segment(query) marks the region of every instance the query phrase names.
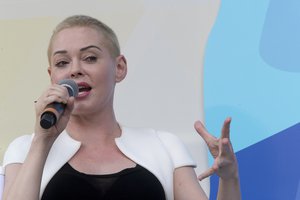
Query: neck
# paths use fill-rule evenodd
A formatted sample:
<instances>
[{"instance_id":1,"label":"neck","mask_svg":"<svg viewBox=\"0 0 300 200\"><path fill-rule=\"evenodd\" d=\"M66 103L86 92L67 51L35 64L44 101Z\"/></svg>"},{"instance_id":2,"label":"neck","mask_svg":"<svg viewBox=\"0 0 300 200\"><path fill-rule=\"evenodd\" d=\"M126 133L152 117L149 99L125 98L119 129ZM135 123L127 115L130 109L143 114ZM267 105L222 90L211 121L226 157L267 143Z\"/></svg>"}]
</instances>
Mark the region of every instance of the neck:
<instances>
[{"instance_id":1,"label":"neck","mask_svg":"<svg viewBox=\"0 0 300 200\"><path fill-rule=\"evenodd\" d=\"M99 145L99 141L107 144L109 142L114 142L115 137L120 137L121 133L121 130L113 112L110 114L105 114L94 116L75 116L75 115L71 117L67 127L66 129L69 134L75 139L82 142L83 143L91 143L95 142Z\"/></svg>"}]
</instances>

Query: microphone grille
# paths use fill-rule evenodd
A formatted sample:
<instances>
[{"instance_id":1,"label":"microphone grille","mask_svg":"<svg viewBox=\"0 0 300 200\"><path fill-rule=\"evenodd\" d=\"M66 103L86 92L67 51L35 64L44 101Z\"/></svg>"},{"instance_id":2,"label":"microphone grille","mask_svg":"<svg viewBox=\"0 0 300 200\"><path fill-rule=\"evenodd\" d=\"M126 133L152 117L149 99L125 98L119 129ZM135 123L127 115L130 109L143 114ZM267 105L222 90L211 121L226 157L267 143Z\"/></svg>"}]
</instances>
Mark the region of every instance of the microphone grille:
<instances>
[{"instance_id":1,"label":"microphone grille","mask_svg":"<svg viewBox=\"0 0 300 200\"><path fill-rule=\"evenodd\" d=\"M79 90L78 86L74 80L70 79L63 79L65 80L61 80L59 83L59 85L61 85L67 88L68 90L69 95L72 96L76 97L78 96Z\"/></svg>"}]
</instances>

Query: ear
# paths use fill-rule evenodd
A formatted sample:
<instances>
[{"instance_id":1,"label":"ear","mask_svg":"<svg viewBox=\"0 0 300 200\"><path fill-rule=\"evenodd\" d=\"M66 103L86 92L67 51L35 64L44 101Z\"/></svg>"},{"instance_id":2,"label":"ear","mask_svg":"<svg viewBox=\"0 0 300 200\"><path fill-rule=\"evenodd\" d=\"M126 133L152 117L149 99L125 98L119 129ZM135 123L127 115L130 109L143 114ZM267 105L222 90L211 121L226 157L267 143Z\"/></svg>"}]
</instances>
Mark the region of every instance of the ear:
<instances>
[{"instance_id":1,"label":"ear","mask_svg":"<svg viewBox=\"0 0 300 200\"><path fill-rule=\"evenodd\" d=\"M49 77L50 75L51 77L51 69L50 65L47 69Z\"/></svg>"},{"instance_id":2,"label":"ear","mask_svg":"<svg viewBox=\"0 0 300 200\"><path fill-rule=\"evenodd\" d=\"M120 82L126 77L127 73L127 63L126 58L122 55L121 55L116 58L117 67L116 65L116 73L115 80L117 83Z\"/></svg>"},{"instance_id":3,"label":"ear","mask_svg":"<svg viewBox=\"0 0 300 200\"><path fill-rule=\"evenodd\" d=\"M47 70L49 76L52 83L51 73L52 71L51 72L51 67L48 67Z\"/></svg>"}]
</instances>

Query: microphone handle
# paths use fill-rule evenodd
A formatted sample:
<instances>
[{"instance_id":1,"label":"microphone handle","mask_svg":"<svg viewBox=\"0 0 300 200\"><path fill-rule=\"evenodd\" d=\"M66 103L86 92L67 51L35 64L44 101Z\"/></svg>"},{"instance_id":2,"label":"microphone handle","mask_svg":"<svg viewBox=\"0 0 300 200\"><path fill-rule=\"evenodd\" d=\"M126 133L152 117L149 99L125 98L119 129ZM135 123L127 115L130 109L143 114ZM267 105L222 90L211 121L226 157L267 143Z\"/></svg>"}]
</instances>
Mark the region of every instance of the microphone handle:
<instances>
[{"instance_id":1,"label":"microphone handle","mask_svg":"<svg viewBox=\"0 0 300 200\"><path fill-rule=\"evenodd\" d=\"M41 116L40 123L41 127L45 129L49 129L51 127L56 123L60 116L63 112L65 108L66 105L61 103L54 102L54 103L48 105L45 110Z\"/></svg>"}]
</instances>

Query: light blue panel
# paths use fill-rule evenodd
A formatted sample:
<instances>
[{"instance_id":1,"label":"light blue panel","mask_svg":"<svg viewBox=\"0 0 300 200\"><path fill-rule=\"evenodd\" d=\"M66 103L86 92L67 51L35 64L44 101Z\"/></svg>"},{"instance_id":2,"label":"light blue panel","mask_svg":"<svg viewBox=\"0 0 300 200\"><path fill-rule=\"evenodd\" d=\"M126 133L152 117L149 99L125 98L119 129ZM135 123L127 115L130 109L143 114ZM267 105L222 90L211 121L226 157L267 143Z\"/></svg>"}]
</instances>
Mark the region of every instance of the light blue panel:
<instances>
[{"instance_id":1,"label":"light blue panel","mask_svg":"<svg viewBox=\"0 0 300 200\"><path fill-rule=\"evenodd\" d=\"M272 66L279 69L286 71L296 72L300 72L300 58L299 54L300 50L300 22L299 24L300 16L300 0L271 0L269 8L266 17L265 24L263 30L261 42L261 54L265 61Z\"/></svg>"},{"instance_id":2,"label":"light blue panel","mask_svg":"<svg viewBox=\"0 0 300 200\"><path fill-rule=\"evenodd\" d=\"M269 22L266 21L266 14L269 8L270 0L224 0L221 5L218 17L208 40L205 57L204 70L204 98L206 125L209 131L218 136L225 116L233 116L231 135L235 150L237 151L266 138L282 130L295 124L299 121L300 99L300 74L280 70L276 67L269 65L260 55L260 49L264 27ZM279 15L289 11L277 10Z\"/></svg>"}]
</instances>

